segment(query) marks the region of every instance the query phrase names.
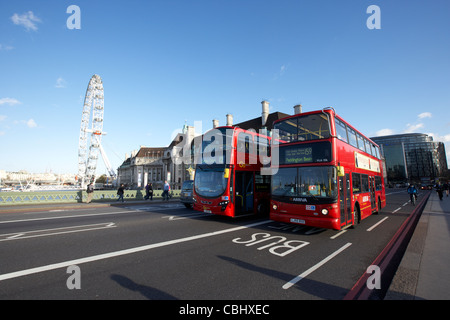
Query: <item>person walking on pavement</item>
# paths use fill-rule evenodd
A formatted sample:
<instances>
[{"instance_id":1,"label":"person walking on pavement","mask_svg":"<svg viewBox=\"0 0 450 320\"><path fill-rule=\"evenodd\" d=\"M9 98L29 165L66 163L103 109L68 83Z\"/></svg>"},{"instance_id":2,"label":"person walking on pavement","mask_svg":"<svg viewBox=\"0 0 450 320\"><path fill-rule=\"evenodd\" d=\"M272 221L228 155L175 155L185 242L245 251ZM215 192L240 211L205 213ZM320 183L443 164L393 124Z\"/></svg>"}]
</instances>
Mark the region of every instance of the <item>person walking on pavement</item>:
<instances>
[{"instance_id":1,"label":"person walking on pavement","mask_svg":"<svg viewBox=\"0 0 450 320\"><path fill-rule=\"evenodd\" d=\"M446 197L448 197L449 193L449 183L448 180L445 184L444 182L443 188L446 194Z\"/></svg>"},{"instance_id":2,"label":"person walking on pavement","mask_svg":"<svg viewBox=\"0 0 450 320\"><path fill-rule=\"evenodd\" d=\"M166 179L163 189L163 192L162 197L164 201L166 198L168 202L169 200L169 196L170 186L168 182L167 181Z\"/></svg>"},{"instance_id":3,"label":"person walking on pavement","mask_svg":"<svg viewBox=\"0 0 450 320\"><path fill-rule=\"evenodd\" d=\"M118 195L120 196L118 197L117 201L120 201L120 199L123 203L124 201L124 197L123 199L124 193L124 186L122 183L118 189L117 194Z\"/></svg>"},{"instance_id":4,"label":"person walking on pavement","mask_svg":"<svg viewBox=\"0 0 450 320\"><path fill-rule=\"evenodd\" d=\"M440 200L442 201L443 197L443 187L439 182L436 186L436 190L438 194Z\"/></svg>"},{"instance_id":5,"label":"person walking on pavement","mask_svg":"<svg viewBox=\"0 0 450 320\"><path fill-rule=\"evenodd\" d=\"M90 203L92 201L94 189L92 182L88 184L86 192L87 192L87 199L86 203Z\"/></svg>"},{"instance_id":6,"label":"person walking on pavement","mask_svg":"<svg viewBox=\"0 0 450 320\"><path fill-rule=\"evenodd\" d=\"M153 194L153 190L152 185L151 183L147 183L146 188L145 186L146 193L145 200L148 200L150 197L152 201Z\"/></svg>"}]
</instances>

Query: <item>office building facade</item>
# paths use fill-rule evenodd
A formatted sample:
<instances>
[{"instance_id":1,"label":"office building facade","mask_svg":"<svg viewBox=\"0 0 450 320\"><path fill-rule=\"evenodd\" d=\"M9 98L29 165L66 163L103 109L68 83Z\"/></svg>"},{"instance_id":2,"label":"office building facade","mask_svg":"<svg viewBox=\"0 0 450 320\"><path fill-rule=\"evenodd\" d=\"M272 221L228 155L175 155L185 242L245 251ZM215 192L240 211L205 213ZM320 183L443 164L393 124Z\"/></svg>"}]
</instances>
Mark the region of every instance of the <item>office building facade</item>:
<instances>
[{"instance_id":1,"label":"office building facade","mask_svg":"<svg viewBox=\"0 0 450 320\"><path fill-rule=\"evenodd\" d=\"M370 138L379 145L386 162L387 179L389 183L409 182L424 183L429 183L447 175L447 162L444 144L440 142L433 141L433 137L425 134L417 133L402 134L376 137Z\"/></svg>"}]
</instances>

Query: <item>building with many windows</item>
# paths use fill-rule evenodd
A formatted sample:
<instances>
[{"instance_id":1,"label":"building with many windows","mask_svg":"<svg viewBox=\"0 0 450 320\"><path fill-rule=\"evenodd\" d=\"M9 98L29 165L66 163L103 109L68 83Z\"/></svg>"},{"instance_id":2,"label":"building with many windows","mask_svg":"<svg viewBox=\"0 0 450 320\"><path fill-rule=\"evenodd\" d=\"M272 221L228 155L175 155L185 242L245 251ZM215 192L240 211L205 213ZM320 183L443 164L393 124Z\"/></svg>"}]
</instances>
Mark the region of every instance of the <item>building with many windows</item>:
<instances>
[{"instance_id":1,"label":"building with many windows","mask_svg":"<svg viewBox=\"0 0 450 320\"><path fill-rule=\"evenodd\" d=\"M167 180L173 189L180 189L183 182L192 178L193 169L188 162L183 159L183 155L175 148L187 138L187 143L191 143L195 135L194 127L185 125L182 132L175 137L169 146L165 147L151 147L141 146L139 150L134 150L130 156L126 155L125 160L118 169L118 184L123 184L132 189L142 189L150 182L153 186L154 190L162 189L165 181Z\"/></svg>"},{"instance_id":2,"label":"building with many windows","mask_svg":"<svg viewBox=\"0 0 450 320\"><path fill-rule=\"evenodd\" d=\"M433 137L419 133L410 133L406 134L402 134L376 137L370 138L379 145L386 162L386 168L387 178L389 183L409 182L412 181L418 183L428 183L447 175L447 162L444 144L440 142L433 141Z\"/></svg>"}]
</instances>

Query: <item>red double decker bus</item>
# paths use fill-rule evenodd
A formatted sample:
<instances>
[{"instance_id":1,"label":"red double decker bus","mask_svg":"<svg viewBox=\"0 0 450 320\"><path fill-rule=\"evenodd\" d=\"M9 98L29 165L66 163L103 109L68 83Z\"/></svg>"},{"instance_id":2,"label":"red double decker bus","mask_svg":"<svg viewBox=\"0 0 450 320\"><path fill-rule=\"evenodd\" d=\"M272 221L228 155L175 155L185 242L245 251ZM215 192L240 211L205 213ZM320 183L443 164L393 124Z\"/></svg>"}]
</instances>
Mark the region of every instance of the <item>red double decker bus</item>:
<instances>
[{"instance_id":1,"label":"red double decker bus","mask_svg":"<svg viewBox=\"0 0 450 320\"><path fill-rule=\"evenodd\" d=\"M202 136L201 145L195 152L195 158L196 168L194 182L194 210L220 215L235 217L250 214L269 214L270 196L270 176L260 174L264 163L270 163L269 154L270 140L268 136L236 127L227 126L210 130Z\"/></svg>"},{"instance_id":2,"label":"red double decker bus","mask_svg":"<svg viewBox=\"0 0 450 320\"><path fill-rule=\"evenodd\" d=\"M271 220L323 228L340 229L350 225L355 226L363 219L382 209L386 203L382 161L379 146L366 137L336 114L333 108L327 108L322 110L297 114L274 122L274 129L278 130L279 140L273 137L272 141L278 143L272 147L278 148L278 163L271 163L273 168L270 216Z\"/></svg>"}]
</instances>

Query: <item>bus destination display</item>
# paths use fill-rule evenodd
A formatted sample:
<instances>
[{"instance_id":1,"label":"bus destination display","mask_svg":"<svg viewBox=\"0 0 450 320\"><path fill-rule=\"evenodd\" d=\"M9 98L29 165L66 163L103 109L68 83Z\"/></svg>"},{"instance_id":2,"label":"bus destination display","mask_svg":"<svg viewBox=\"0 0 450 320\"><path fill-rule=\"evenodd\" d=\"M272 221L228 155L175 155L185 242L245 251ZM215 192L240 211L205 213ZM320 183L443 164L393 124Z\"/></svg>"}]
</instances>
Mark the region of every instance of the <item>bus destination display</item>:
<instances>
[{"instance_id":1,"label":"bus destination display","mask_svg":"<svg viewBox=\"0 0 450 320\"><path fill-rule=\"evenodd\" d=\"M331 161L331 146L330 142L326 141L327 142L311 143L297 145L285 146L280 147L280 164L283 165L297 164L312 163L316 163L327 162Z\"/></svg>"}]
</instances>

